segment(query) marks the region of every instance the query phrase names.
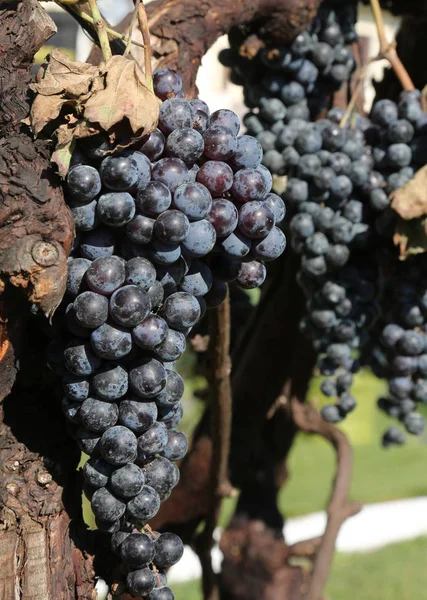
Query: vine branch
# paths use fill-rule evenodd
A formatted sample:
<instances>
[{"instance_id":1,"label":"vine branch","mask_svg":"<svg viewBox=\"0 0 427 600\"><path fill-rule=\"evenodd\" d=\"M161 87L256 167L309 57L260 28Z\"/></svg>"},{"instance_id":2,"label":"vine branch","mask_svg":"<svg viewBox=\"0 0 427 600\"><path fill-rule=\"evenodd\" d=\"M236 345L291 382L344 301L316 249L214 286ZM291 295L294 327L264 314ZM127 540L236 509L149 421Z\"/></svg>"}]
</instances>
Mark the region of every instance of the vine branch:
<instances>
[{"instance_id":1,"label":"vine branch","mask_svg":"<svg viewBox=\"0 0 427 600\"><path fill-rule=\"evenodd\" d=\"M147 87L152 91L154 90L153 85L151 58L152 58L151 47L150 35L146 11L145 6L143 0L135 0L135 6L139 5L138 6L138 19L139 25L142 35L145 48L144 49L145 75Z\"/></svg>"},{"instance_id":2,"label":"vine branch","mask_svg":"<svg viewBox=\"0 0 427 600\"><path fill-rule=\"evenodd\" d=\"M337 467L331 497L328 503L326 528L316 551L309 585L304 600L321 600L333 560L336 540L340 529L344 521L361 510L361 504L349 501L349 495L352 473L352 451L349 441L343 432L332 424L325 422L315 408L309 404L303 404L294 399L292 403L292 412L295 422L301 431L308 433L315 433L320 435L330 442L336 451L337 459Z\"/></svg>"},{"instance_id":3,"label":"vine branch","mask_svg":"<svg viewBox=\"0 0 427 600\"><path fill-rule=\"evenodd\" d=\"M411 91L415 89L415 87L406 69L398 55L394 44L389 44L386 37L383 18L379 0L370 0L371 7L377 30L380 47L380 57L388 60L390 64L401 84L403 89L407 91Z\"/></svg>"},{"instance_id":4,"label":"vine branch","mask_svg":"<svg viewBox=\"0 0 427 600\"><path fill-rule=\"evenodd\" d=\"M96 0L88 0L89 7L91 11L92 16L96 28L99 41L104 60L106 62L111 58L112 54L109 41L105 23L99 10Z\"/></svg>"},{"instance_id":5,"label":"vine branch","mask_svg":"<svg viewBox=\"0 0 427 600\"><path fill-rule=\"evenodd\" d=\"M232 412L232 399L230 379L231 363L229 352L230 348L230 302L228 294L226 300L216 309L209 311L210 363L210 384L212 403L211 414L212 455L210 464L209 485L209 506L204 528L197 540L197 548L203 571L203 591L205 600L219 600L219 593L216 579L211 562L212 537L218 521L222 498L232 488L228 480L228 462L230 447Z\"/></svg>"}]
</instances>

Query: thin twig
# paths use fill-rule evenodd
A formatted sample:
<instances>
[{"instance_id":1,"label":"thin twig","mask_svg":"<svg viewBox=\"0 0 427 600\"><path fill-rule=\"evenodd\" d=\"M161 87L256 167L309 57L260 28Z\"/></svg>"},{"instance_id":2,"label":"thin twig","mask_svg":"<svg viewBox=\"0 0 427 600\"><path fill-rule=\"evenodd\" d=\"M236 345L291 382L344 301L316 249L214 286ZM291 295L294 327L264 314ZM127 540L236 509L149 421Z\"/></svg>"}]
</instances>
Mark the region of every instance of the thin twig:
<instances>
[{"instance_id":1,"label":"thin twig","mask_svg":"<svg viewBox=\"0 0 427 600\"><path fill-rule=\"evenodd\" d=\"M292 411L295 422L303 432L319 434L330 442L336 451L337 459L337 467L331 496L328 506L326 527L315 556L312 572L305 600L321 600L323 591L327 581L333 559L336 540L341 526L346 519L360 511L361 504L349 502L349 495L352 473L352 452L350 444L344 433L335 426L324 421L315 408L309 404L304 404L294 400L292 404Z\"/></svg>"},{"instance_id":2,"label":"thin twig","mask_svg":"<svg viewBox=\"0 0 427 600\"><path fill-rule=\"evenodd\" d=\"M79 16L90 24L95 27L95 23L93 18L84 11L75 6L72 6L71 9ZM111 37L119 39L123 41L129 42L129 37L126 36L106 26L106 31ZM131 39L131 43L136 46L143 48L145 48L145 45Z\"/></svg>"},{"instance_id":3,"label":"thin twig","mask_svg":"<svg viewBox=\"0 0 427 600\"><path fill-rule=\"evenodd\" d=\"M105 23L99 10L96 0L88 0L89 7L91 11L92 16L96 28L101 50L103 55L104 61L107 62L112 56L111 50Z\"/></svg>"},{"instance_id":4,"label":"thin twig","mask_svg":"<svg viewBox=\"0 0 427 600\"><path fill-rule=\"evenodd\" d=\"M153 85L152 71L151 60L151 47L150 34L148 24L147 16L143 0L141 0L139 4L138 17L139 26L141 30L142 35L145 48L144 47L145 70L145 75L147 87L152 91L154 90Z\"/></svg>"},{"instance_id":5,"label":"thin twig","mask_svg":"<svg viewBox=\"0 0 427 600\"><path fill-rule=\"evenodd\" d=\"M209 497L209 508L204 528L197 540L197 550L202 565L203 575L203 586L204 600L219 600L219 594L217 582L211 563L212 536L217 525L222 499L231 487L228 481L228 461L230 448L231 428L232 402L230 379L231 363L229 354L230 342L230 304L228 295L226 301L217 308L209 311L210 361L210 387L212 395L211 417L212 439L212 453L210 466Z\"/></svg>"},{"instance_id":6,"label":"thin twig","mask_svg":"<svg viewBox=\"0 0 427 600\"><path fill-rule=\"evenodd\" d=\"M352 96L348 105L345 113L340 123L340 128L344 128L352 114L356 106L359 97L363 89L365 72L365 69L363 69L363 75L361 72L360 78L353 92Z\"/></svg>"},{"instance_id":7,"label":"thin twig","mask_svg":"<svg viewBox=\"0 0 427 600\"><path fill-rule=\"evenodd\" d=\"M371 7L377 30L380 47L380 53L381 57L387 59L392 67L404 90L410 91L416 89L406 69L401 61L393 44L391 46L387 41L385 31L383 18L379 0L370 0Z\"/></svg>"},{"instance_id":8,"label":"thin twig","mask_svg":"<svg viewBox=\"0 0 427 600\"><path fill-rule=\"evenodd\" d=\"M131 48L133 31L138 18L138 13L140 2L140 0L136 0L135 5L130 24L129 28L128 39L126 46L126 49L124 54L125 56L129 54Z\"/></svg>"}]
</instances>

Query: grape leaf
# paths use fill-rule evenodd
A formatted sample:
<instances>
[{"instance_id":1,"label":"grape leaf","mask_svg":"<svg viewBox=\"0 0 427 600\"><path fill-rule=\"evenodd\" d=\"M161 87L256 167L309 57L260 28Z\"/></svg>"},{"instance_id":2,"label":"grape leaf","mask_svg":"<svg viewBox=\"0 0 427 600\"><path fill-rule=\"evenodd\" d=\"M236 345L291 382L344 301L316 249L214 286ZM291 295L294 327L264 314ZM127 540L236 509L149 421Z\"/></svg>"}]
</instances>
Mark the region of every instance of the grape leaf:
<instances>
[{"instance_id":1,"label":"grape leaf","mask_svg":"<svg viewBox=\"0 0 427 600\"><path fill-rule=\"evenodd\" d=\"M421 217L427 214L427 165L416 172L413 178L405 185L391 194L392 204L392 209L399 214L402 219L409 220Z\"/></svg>"},{"instance_id":2,"label":"grape leaf","mask_svg":"<svg viewBox=\"0 0 427 600\"><path fill-rule=\"evenodd\" d=\"M89 121L99 123L102 128L107 131L125 118L127 118L134 133L142 130L146 132L151 131L155 128L159 113L159 102L153 93L146 87L144 75L134 60L119 56L113 56L105 65L105 87L91 95L85 104L84 116Z\"/></svg>"},{"instance_id":3,"label":"grape leaf","mask_svg":"<svg viewBox=\"0 0 427 600\"><path fill-rule=\"evenodd\" d=\"M81 139L105 132L115 150L128 147L156 129L159 113L159 101L151 90L147 88L144 75L133 58L121 56L114 56L106 63L96 66L72 61L56 48L38 72L37 82L31 86L36 93L28 122L37 136L42 132L49 137L55 131L56 147L51 160L58 165L58 173L65 178L70 162L72 149L76 139Z\"/></svg>"}]
</instances>

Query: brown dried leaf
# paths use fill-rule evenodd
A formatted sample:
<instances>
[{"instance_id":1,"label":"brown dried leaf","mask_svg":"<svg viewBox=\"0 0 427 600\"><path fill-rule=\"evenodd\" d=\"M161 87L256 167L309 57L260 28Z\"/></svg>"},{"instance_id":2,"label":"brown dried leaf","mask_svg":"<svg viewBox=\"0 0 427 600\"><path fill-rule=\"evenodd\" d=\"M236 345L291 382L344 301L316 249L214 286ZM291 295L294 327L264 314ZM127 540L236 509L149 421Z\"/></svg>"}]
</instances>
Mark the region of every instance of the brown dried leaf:
<instances>
[{"instance_id":1,"label":"brown dried leaf","mask_svg":"<svg viewBox=\"0 0 427 600\"><path fill-rule=\"evenodd\" d=\"M75 127L67 124L63 124L58 129L56 133L57 137L57 144L50 160L58 165L58 172L61 177L65 177L68 171L71 159L75 144L75 140L74 133Z\"/></svg>"},{"instance_id":2,"label":"brown dried leaf","mask_svg":"<svg viewBox=\"0 0 427 600\"><path fill-rule=\"evenodd\" d=\"M423 253L427 251L427 219L414 219L409 221L399 218L398 221L393 239L395 245L399 247L401 261L404 260L408 257Z\"/></svg>"},{"instance_id":3,"label":"brown dried leaf","mask_svg":"<svg viewBox=\"0 0 427 600\"><path fill-rule=\"evenodd\" d=\"M45 96L50 96L60 94L66 95L65 97L78 99L89 92L93 80L99 73L99 67L85 63L71 60L56 48L48 57L46 64L41 67L37 75L37 82L31 86L33 90Z\"/></svg>"},{"instance_id":4,"label":"brown dried leaf","mask_svg":"<svg viewBox=\"0 0 427 600\"><path fill-rule=\"evenodd\" d=\"M38 94L35 98L31 108L30 119L29 123L36 135L40 133L49 122L57 118L59 115L63 106L71 101L60 97L60 95L48 96Z\"/></svg>"},{"instance_id":5,"label":"brown dried leaf","mask_svg":"<svg viewBox=\"0 0 427 600\"><path fill-rule=\"evenodd\" d=\"M427 165L417 171L412 179L403 187L393 192L391 196L392 200L392 207L404 220L409 220L421 217L427 214Z\"/></svg>"},{"instance_id":6,"label":"brown dried leaf","mask_svg":"<svg viewBox=\"0 0 427 600\"><path fill-rule=\"evenodd\" d=\"M133 133L141 135L151 132L156 126L159 114L159 102L153 93L146 87L144 75L134 60L121 56L113 56L104 66L106 80L104 89L94 92L85 104L84 117L89 121L100 124L103 129L108 131L115 125L124 119L129 121Z\"/></svg>"}]
</instances>

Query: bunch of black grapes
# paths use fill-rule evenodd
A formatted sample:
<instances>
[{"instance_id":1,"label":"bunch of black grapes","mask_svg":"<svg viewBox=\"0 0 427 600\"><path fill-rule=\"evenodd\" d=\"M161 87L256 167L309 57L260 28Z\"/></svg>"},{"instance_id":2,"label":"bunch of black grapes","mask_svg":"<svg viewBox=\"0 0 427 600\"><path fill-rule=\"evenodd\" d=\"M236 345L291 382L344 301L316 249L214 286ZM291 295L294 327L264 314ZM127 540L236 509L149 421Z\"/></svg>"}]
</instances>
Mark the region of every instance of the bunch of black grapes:
<instances>
[{"instance_id":1,"label":"bunch of black grapes","mask_svg":"<svg viewBox=\"0 0 427 600\"><path fill-rule=\"evenodd\" d=\"M284 175L289 167L295 164L297 157L289 147L295 134L293 125L313 118L329 108L331 95L349 80L356 65L350 45L358 39L354 28L357 18L357 9L354 3L336 7L326 3L321 6L316 19L308 29L296 37L291 46L264 46L250 59L243 56L242 48L246 42L247 30L235 28L230 35L231 48L220 52L220 61L231 69L232 82L243 85L245 105L252 110L242 119L249 134L254 135L260 143L264 151L263 164L275 174Z\"/></svg>"},{"instance_id":2,"label":"bunch of black grapes","mask_svg":"<svg viewBox=\"0 0 427 600\"><path fill-rule=\"evenodd\" d=\"M66 198L75 219L77 236L69 263L66 297L61 308L65 342L60 362L64 395L62 406L81 450L90 457L84 467L84 492L90 500L98 528L111 535L111 549L120 556L124 564L128 592L152 600L170 600L174 594L166 584L165 570L180 559L184 547L176 534L152 532L145 524L154 516L179 481L179 470L175 463L183 458L187 450L186 436L176 428L181 420L184 383L174 366L186 348L186 337L208 308L217 307L227 296L227 283L233 281L247 290L262 285L266 274L265 262L275 259L285 250L286 239L278 225L286 215L284 201L271 191L272 176L261 164L262 149L258 141L247 135L238 136L241 123L233 111L221 110L211 114L204 101L182 99L182 79L173 71L164 68L154 74L155 91L161 102L158 128L135 149L114 153L107 140L100 137L88 141L75 152L65 186ZM50 361L58 365L57 355Z\"/></svg>"}]
</instances>

